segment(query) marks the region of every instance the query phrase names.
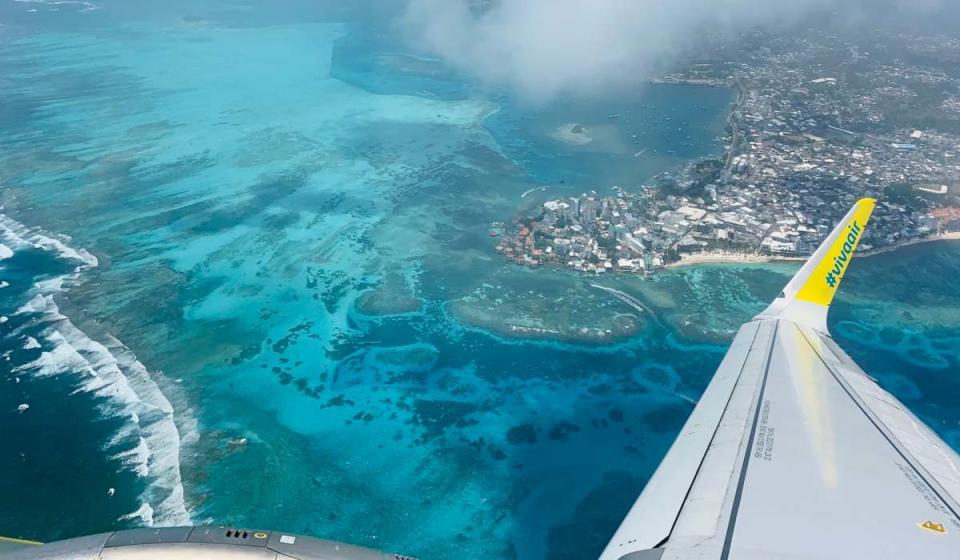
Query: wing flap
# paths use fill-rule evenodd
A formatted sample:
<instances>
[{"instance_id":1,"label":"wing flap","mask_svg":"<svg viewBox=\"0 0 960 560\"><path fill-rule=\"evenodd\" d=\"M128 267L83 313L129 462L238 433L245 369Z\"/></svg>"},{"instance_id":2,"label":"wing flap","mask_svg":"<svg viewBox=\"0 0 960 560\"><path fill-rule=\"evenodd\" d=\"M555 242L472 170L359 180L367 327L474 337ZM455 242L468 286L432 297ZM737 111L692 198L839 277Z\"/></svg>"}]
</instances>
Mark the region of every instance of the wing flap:
<instances>
[{"instance_id":1,"label":"wing flap","mask_svg":"<svg viewBox=\"0 0 960 560\"><path fill-rule=\"evenodd\" d=\"M704 502L714 502L717 507L723 499L708 492L700 492L691 498L689 494L709 448L719 445L726 449L736 446L736 438L742 436L742 426L736 426L735 416L728 413L731 406L742 407L743 403L731 401L735 387L744 387L743 375L754 376L764 355L759 349L767 349L772 338L772 326L755 322L744 325L739 331L713 379L673 445L633 506L601 556L601 560L617 560L626 554L654 548L668 538L682 507L692 499ZM719 429L726 413L730 429ZM747 415L744 409L739 420L746 423ZM701 511L710 510L705 504Z\"/></svg>"},{"instance_id":2,"label":"wing flap","mask_svg":"<svg viewBox=\"0 0 960 560\"><path fill-rule=\"evenodd\" d=\"M960 457L931 430L859 368L827 335L826 313L876 201L864 199L854 207L769 308L741 328L718 371L673 446L601 556L601 560L627 560L651 553L664 560L745 559L908 558L954 559L960 547Z\"/></svg>"}]
</instances>

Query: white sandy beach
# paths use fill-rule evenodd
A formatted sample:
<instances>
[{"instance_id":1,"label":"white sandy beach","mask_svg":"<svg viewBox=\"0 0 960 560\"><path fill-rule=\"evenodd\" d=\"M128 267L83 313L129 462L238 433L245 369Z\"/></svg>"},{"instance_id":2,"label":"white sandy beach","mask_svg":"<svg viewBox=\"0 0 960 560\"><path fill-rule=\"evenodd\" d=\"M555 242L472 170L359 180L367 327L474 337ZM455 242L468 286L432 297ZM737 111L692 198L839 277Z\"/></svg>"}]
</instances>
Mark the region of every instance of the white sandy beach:
<instances>
[{"instance_id":1,"label":"white sandy beach","mask_svg":"<svg viewBox=\"0 0 960 560\"><path fill-rule=\"evenodd\" d=\"M805 261L808 257L797 257L734 252L716 251L683 255L680 261L668 264L665 268L677 268L702 264L736 263L787 262ZM886 247L858 253L857 257L867 257L891 252L909 246L937 241L954 240L960 240L960 232L949 232L920 239L914 239L897 243Z\"/></svg>"}]
</instances>

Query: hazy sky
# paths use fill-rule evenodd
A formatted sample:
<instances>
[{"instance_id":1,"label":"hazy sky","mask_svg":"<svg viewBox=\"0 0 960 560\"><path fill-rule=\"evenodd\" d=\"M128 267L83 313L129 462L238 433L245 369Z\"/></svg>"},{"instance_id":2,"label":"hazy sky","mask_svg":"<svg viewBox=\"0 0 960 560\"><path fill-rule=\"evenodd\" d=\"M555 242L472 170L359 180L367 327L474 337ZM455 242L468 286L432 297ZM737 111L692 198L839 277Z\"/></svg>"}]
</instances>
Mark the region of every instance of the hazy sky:
<instances>
[{"instance_id":1,"label":"hazy sky","mask_svg":"<svg viewBox=\"0 0 960 560\"><path fill-rule=\"evenodd\" d=\"M658 66L695 47L704 29L733 32L759 24L788 22L818 9L843 10L850 16L871 12L869 8L900 9L909 11L928 10L944 0L410 0L403 23L410 36L424 48L487 83L509 86L528 98L543 99L562 93L588 94L612 88L624 88L656 73ZM487 3L485 10L470 7Z\"/></svg>"}]
</instances>

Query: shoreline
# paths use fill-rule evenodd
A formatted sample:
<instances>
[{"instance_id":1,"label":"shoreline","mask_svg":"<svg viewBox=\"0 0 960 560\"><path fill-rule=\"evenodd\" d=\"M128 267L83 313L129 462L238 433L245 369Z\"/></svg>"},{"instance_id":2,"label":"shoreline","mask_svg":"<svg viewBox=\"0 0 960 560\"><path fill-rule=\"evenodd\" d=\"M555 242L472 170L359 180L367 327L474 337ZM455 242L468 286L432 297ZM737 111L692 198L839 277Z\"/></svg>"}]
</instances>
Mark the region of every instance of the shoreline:
<instances>
[{"instance_id":1,"label":"shoreline","mask_svg":"<svg viewBox=\"0 0 960 560\"><path fill-rule=\"evenodd\" d=\"M880 248L871 250L863 253L858 256L869 257L892 252L910 246L939 241L955 241L960 240L960 231L956 232L947 232L937 235L932 235L925 238L915 239L899 242L887 247Z\"/></svg>"},{"instance_id":2,"label":"shoreline","mask_svg":"<svg viewBox=\"0 0 960 560\"><path fill-rule=\"evenodd\" d=\"M665 265L663 269L672 269L707 264L750 264L772 262L804 262L810 257L806 256L788 256L766 255L755 253L708 252L692 254L685 257L678 261ZM942 234L899 242L889 246L858 253L856 257L870 257L896 251L908 247L938 241L960 241L960 232L947 232Z\"/></svg>"},{"instance_id":3,"label":"shoreline","mask_svg":"<svg viewBox=\"0 0 960 560\"><path fill-rule=\"evenodd\" d=\"M75 385L72 394L87 393L103 401L95 410L100 417L119 423L102 445L109 460L117 463L122 471L134 473L144 486L135 499L140 507L121 516L117 521L137 520L146 527L192 523L190 507L185 500L181 471L184 443L191 441L181 431L181 426L196 424L188 408L175 410L164 390L168 382L160 371L150 371L132 350L70 300L70 290L86 281L85 273L100 268L110 259L101 260L89 250L74 245L71 237L35 226L28 226L4 213L0 213L0 239L19 250L24 248L43 251L75 266L71 269L42 280L34 280L22 296L27 299L14 314L35 314L21 328L41 329L32 342L42 351L33 360L11 365L13 374L34 377L65 376Z\"/></svg>"}]
</instances>

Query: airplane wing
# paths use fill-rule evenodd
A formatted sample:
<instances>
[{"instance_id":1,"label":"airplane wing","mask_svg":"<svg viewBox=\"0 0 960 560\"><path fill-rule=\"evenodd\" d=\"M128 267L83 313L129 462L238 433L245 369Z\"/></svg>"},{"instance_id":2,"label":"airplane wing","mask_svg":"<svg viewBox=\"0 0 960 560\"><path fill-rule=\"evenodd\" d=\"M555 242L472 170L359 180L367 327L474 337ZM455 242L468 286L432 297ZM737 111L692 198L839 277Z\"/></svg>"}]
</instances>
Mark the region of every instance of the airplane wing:
<instances>
[{"instance_id":1,"label":"airplane wing","mask_svg":"<svg viewBox=\"0 0 960 560\"><path fill-rule=\"evenodd\" d=\"M666 456L604 551L599 560L759 559L960 559L960 457L908 409L865 374L830 337L826 324L827 310L867 225L876 200L863 198L853 208L766 310L740 329L717 372Z\"/></svg>"},{"instance_id":2,"label":"airplane wing","mask_svg":"<svg viewBox=\"0 0 960 560\"><path fill-rule=\"evenodd\" d=\"M0 536L0 555L18 550L39 546L41 543L34 541L16 538Z\"/></svg>"}]
</instances>

